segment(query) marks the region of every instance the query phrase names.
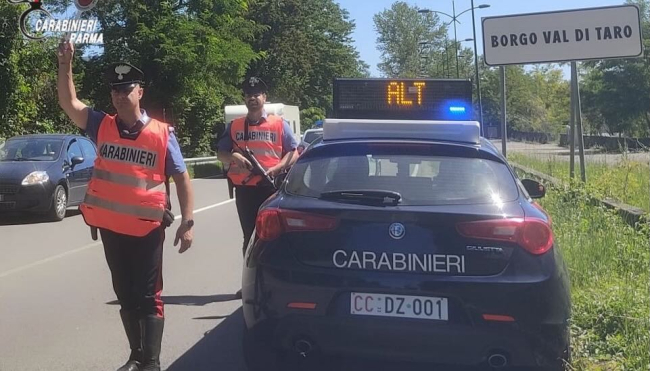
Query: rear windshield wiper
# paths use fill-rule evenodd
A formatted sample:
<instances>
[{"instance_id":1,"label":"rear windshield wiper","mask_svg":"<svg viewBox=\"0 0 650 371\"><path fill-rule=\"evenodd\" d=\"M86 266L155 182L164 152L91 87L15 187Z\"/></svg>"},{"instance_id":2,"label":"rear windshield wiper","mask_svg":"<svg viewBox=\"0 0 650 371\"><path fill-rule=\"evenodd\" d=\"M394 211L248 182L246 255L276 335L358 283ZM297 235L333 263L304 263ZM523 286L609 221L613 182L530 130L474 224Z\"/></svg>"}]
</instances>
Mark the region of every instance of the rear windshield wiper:
<instances>
[{"instance_id":1,"label":"rear windshield wiper","mask_svg":"<svg viewBox=\"0 0 650 371\"><path fill-rule=\"evenodd\" d=\"M319 198L325 200L329 200L346 201L364 203L376 205L395 205L399 204L402 198L401 194L393 191L379 190L344 190L340 191L322 192Z\"/></svg>"}]
</instances>

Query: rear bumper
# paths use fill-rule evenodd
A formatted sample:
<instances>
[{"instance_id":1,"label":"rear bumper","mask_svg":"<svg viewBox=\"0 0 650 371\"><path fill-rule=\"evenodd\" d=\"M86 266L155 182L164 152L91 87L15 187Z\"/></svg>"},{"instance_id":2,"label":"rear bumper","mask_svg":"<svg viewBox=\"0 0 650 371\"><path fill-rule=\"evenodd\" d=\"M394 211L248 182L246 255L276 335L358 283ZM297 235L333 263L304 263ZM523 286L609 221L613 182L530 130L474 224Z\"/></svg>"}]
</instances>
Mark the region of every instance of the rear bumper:
<instances>
[{"instance_id":1,"label":"rear bumper","mask_svg":"<svg viewBox=\"0 0 650 371\"><path fill-rule=\"evenodd\" d=\"M290 272L267 268L259 265L255 268L246 267L244 271L243 290L244 316L247 327L270 347L292 351L298 340L307 340L319 351L327 355L463 365L480 365L485 363L490 354L505 354L511 366L532 367L554 365L567 347L569 336L567 323L570 311L570 302L566 278L557 272L544 281L523 283L493 283L491 277L484 282L423 282L416 280L396 280L383 274L369 273L361 279L334 274ZM350 314L350 291L445 297L450 298L449 322L361 316ZM486 313L509 315L516 319L515 323L487 322L481 316ZM316 309L292 309L287 307L290 302L316 303ZM471 302L463 298L472 298Z\"/></svg>"},{"instance_id":2,"label":"rear bumper","mask_svg":"<svg viewBox=\"0 0 650 371\"><path fill-rule=\"evenodd\" d=\"M498 326L481 328L473 326L450 326L438 324L429 324L418 321L391 320L370 318L347 318L315 317L293 314L276 321L262 322L252 330L271 347L275 347L287 351L295 351L295 346L298 341L308 341L316 351L327 356L355 357L382 360L447 364L466 366L484 365L490 355L497 354L505 355L510 366L534 367L549 364L562 356L562 352L555 352L555 357L547 350L541 353L538 344L540 340L534 336L528 336L515 326ZM567 345L563 337L559 336L554 341L563 349ZM559 334L562 330L557 328L553 330Z\"/></svg>"}]
</instances>

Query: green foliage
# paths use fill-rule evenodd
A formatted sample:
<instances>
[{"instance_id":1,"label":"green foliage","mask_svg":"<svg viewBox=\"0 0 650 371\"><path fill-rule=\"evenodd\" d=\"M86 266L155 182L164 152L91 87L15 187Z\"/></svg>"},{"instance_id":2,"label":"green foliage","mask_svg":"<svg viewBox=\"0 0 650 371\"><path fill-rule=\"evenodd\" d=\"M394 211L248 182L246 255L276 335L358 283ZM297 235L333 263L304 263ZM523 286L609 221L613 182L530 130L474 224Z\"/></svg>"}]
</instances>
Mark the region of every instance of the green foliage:
<instances>
[{"instance_id":1,"label":"green foliage","mask_svg":"<svg viewBox=\"0 0 650 371\"><path fill-rule=\"evenodd\" d=\"M58 106L56 90L56 68L55 57L52 51L55 44L52 40L46 40L33 42L24 40L17 23L21 12L25 10L25 6L15 6L2 1L0 8L0 84L3 88L0 92L0 137L7 138L16 135L37 132L69 132L74 130L67 125L66 118Z\"/></svg>"},{"instance_id":2,"label":"green foliage","mask_svg":"<svg viewBox=\"0 0 650 371\"><path fill-rule=\"evenodd\" d=\"M573 305L571 323L573 358L573 370L646 370L650 362L650 320L648 316L650 281L648 266L650 262L650 250L648 244L648 230L637 231L624 223L614 211L591 205L589 200L593 195L575 182L572 187L564 190L551 188L541 203L553 219L553 226L556 242L566 261L571 281Z\"/></svg>"},{"instance_id":3,"label":"green foliage","mask_svg":"<svg viewBox=\"0 0 650 371\"><path fill-rule=\"evenodd\" d=\"M438 13L418 13L419 8L410 5L405 2L399 1L392 4L391 8L374 15L375 28L378 34L377 41L377 46L381 53L382 62L377 66L384 76L391 77L412 78L424 75L429 77L450 78L460 78L471 78L474 72L473 65L473 53L471 49L463 47L447 37L447 33L449 29L450 19L446 19L444 25ZM456 65L455 50L458 49L458 69Z\"/></svg>"},{"instance_id":4,"label":"green foliage","mask_svg":"<svg viewBox=\"0 0 650 371\"><path fill-rule=\"evenodd\" d=\"M595 133L606 132L611 134L618 133L628 136L637 137L650 135L650 70L650 59L638 58L634 59L620 59L592 62L585 64L587 68L582 85L583 109L585 120L586 131ZM650 48L650 0L631 0L627 3L637 4L641 11L645 49Z\"/></svg>"},{"instance_id":5,"label":"green foliage","mask_svg":"<svg viewBox=\"0 0 650 371\"><path fill-rule=\"evenodd\" d=\"M112 62L127 61L141 68L145 74L145 93L141 103L151 116L174 124L185 157L209 153L210 137L215 123L223 121L223 106L242 103L240 84L246 76L254 74L262 76L271 87L269 100L306 107L306 121L322 117L331 107L333 77L360 77L368 75L368 66L360 60L352 45L351 34L355 26L345 11L332 0L316 0L271 2L258 0L187 0L177 1L137 0L107 0L100 2L88 15L99 19L104 37L104 44L95 55L86 54L87 46L78 46L73 68L78 97L90 106L114 114L108 87L102 78L106 67ZM0 31L0 86L11 87L0 92L0 137L9 137L16 134L71 131L75 130L58 105L56 90L57 69L55 52L57 40L38 42L24 40L17 26L18 18L27 5L17 6L1 1L0 6L0 20L14 20ZM50 0L47 5L48 11L62 11L71 6L71 0Z\"/></svg>"},{"instance_id":6,"label":"green foliage","mask_svg":"<svg viewBox=\"0 0 650 371\"><path fill-rule=\"evenodd\" d=\"M311 107L306 109L305 109L300 112L301 120L301 129L303 132L308 129L312 128L316 121L325 119L326 115L324 110L318 107Z\"/></svg>"},{"instance_id":7,"label":"green foliage","mask_svg":"<svg viewBox=\"0 0 650 371\"><path fill-rule=\"evenodd\" d=\"M545 65L526 71L523 66L506 66L506 96L508 128L520 131L556 133L563 131L569 120L570 90L569 82L564 80L560 69ZM489 124L500 124L501 106L500 108L501 96L499 88L499 70L495 68L483 69L482 76L482 93L484 112L484 123Z\"/></svg>"},{"instance_id":8,"label":"green foliage","mask_svg":"<svg viewBox=\"0 0 650 371\"><path fill-rule=\"evenodd\" d=\"M127 61L141 67L145 74L145 92L142 103L150 116L173 123L185 156L195 156L209 152L210 133L215 122L223 121L223 105L240 101L241 95L237 87L244 76L248 65L259 56L249 44L260 28L244 17L248 7L245 1L225 0L187 0L178 8L172 8L170 2L129 0L98 3L95 12L103 26L104 38L104 53L86 62L89 74L83 82L82 95L87 96L99 108L109 112L114 109L110 106L108 87L104 84L97 84L106 65L118 61Z\"/></svg>"},{"instance_id":9,"label":"green foliage","mask_svg":"<svg viewBox=\"0 0 650 371\"><path fill-rule=\"evenodd\" d=\"M191 166L188 166L188 171L191 178L204 178L215 177L219 176L223 174L223 166L221 162L214 162L216 163L203 164Z\"/></svg>"},{"instance_id":10,"label":"green foliage","mask_svg":"<svg viewBox=\"0 0 650 371\"><path fill-rule=\"evenodd\" d=\"M590 161L586 163L587 187L591 193L600 198L611 198L650 212L650 198L647 193L650 188L650 167L647 162L634 161L623 155L620 161L608 163L604 161L600 162ZM556 178L566 181L570 179L570 168L569 161L550 157L546 158L529 156L521 153L508 153L509 160L522 165L542 172ZM579 178L579 168L578 161L576 161L575 175Z\"/></svg>"},{"instance_id":11,"label":"green foliage","mask_svg":"<svg viewBox=\"0 0 650 371\"><path fill-rule=\"evenodd\" d=\"M273 1L253 0L247 17L260 25L264 26L264 31L253 42L254 50L262 54L263 58L252 63L248 74L261 76L269 86L269 101L295 105L306 108L313 107L329 110L332 104L332 82L334 77L362 77L368 75L368 66L360 60L357 52L352 45L351 35L355 27L354 22L350 21L348 13L333 0L295 0Z\"/></svg>"}]
</instances>

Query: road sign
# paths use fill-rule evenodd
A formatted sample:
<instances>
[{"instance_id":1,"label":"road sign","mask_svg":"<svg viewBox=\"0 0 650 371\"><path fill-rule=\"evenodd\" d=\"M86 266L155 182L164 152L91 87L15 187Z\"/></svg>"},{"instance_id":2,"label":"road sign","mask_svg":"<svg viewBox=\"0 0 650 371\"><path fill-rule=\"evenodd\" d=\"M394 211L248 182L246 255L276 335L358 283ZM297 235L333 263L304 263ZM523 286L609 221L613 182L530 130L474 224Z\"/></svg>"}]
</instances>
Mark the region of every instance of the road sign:
<instances>
[{"instance_id":1,"label":"road sign","mask_svg":"<svg viewBox=\"0 0 650 371\"><path fill-rule=\"evenodd\" d=\"M492 66L515 64L527 64L617 58L638 57L643 55L642 35L639 8L633 4L608 7L490 17L482 18L485 64Z\"/></svg>"}]
</instances>

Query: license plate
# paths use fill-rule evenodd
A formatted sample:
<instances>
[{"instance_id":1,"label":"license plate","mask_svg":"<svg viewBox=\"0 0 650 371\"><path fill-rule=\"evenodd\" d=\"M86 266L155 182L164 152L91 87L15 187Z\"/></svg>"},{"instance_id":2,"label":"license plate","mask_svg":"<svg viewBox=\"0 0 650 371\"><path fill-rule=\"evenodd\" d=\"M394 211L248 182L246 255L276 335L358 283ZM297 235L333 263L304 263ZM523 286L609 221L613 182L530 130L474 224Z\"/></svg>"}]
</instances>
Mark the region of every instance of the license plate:
<instances>
[{"instance_id":1,"label":"license plate","mask_svg":"<svg viewBox=\"0 0 650 371\"><path fill-rule=\"evenodd\" d=\"M448 302L446 298L414 296L394 295L363 293L351 293L351 314L356 315L361 315L391 317L420 319L439 320L448 321Z\"/></svg>"}]
</instances>

